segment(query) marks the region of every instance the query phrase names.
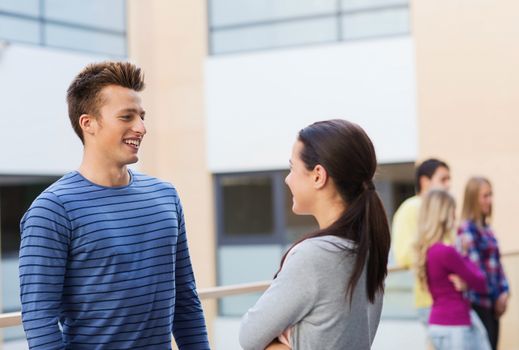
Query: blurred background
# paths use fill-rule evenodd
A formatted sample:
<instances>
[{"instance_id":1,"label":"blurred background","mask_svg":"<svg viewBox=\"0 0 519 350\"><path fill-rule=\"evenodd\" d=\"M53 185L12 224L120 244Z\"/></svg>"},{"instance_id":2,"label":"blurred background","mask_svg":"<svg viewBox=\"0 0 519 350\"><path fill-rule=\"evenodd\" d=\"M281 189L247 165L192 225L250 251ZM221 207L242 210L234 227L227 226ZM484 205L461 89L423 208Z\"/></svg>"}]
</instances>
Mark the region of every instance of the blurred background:
<instances>
[{"instance_id":1,"label":"blurred background","mask_svg":"<svg viewBox=\"0 0 519 350\"><path fill-rule=\"evenodd\" d=\"M515 219L519 184L519 1L503 0L205 0L0 0L0 166L1 308L4 313L20 311L18 279L19 220L32 201L46 187L67 172L78 167L82 153L81 144L69 125L64 93L73 78L87 63L109 59L133 61L145 70L146 87L143 97L148 132L141 149L141 160L135 168L175 183L183 200L192 257L199 289L272 279L286 246L317 226L311 217L295 217L291 212L291 195L284 183L291 147L299 130L313 121L340 117L360 124L375 142L379 163L376 185L390 218L403 200L414 194L414 163L435 156L450 164L453 182L452 191L461 207L462 189L470 175L484 175L493 182L495 197L493 221L513 295L502 323L500 349L519 349L519 305L514 293L519 286L519 221ZM425 349L425 331L416 319L412 295L412 272L390 272L381 324L373 349ZM240 318L260 294L247 294L203 301L214 350L239 350L237 335ZM3 349L27 349L22 327L3 328Z\"/></svg>"}]
</instances>

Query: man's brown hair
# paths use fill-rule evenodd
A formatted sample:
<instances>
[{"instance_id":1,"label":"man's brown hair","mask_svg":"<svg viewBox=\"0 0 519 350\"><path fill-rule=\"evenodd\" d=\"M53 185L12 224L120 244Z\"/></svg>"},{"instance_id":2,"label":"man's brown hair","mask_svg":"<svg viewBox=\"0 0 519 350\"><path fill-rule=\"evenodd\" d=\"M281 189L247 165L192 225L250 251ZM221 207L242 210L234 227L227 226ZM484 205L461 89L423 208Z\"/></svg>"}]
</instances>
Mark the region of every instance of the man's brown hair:
<instances>
[{"instance_id":1,"label":"man's brown hair","mask_svg":"<svg viewBox=\"0 0 519 350\"><path fill-rule=\"evenodd\" d=\"M84 139L82 130L79 124L80 115L87 114L98 116L100 108L103 102L101 91L104 87L111 85L115 85L131 89L136 91L140 91L144 89L144 77L140 68L133 64L128 62L107 61L103 62L90 64L83 69L74 79L67 90L67 100L69 117L74 130L84 144Z\"/></svg>"}]
</instances>

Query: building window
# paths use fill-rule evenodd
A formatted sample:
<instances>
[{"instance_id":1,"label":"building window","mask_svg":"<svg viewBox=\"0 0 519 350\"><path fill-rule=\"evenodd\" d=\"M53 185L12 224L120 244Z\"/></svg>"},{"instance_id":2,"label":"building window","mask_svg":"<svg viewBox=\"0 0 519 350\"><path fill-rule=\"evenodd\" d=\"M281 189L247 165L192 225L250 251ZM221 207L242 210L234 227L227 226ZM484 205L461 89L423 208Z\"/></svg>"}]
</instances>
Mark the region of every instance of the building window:
<instances>
[{"instance_id":1,"label":"building window","mask_svg":"<svg viewBox=\"0 0 519 350\"><path fill-rule=\"evenodd\" d=\"M313 217L296 215L292 213L292 195L284 180L288 173L286 170L278 171L225 174L215 175L214 179L216 198L217 253L217 273L218 285L230 285L271 279L279 267L280 260L287 248L305 234L316 231L319 227ZM375 179L375 186L385 206L389 221L402 201L414 194L413 180L414 176L414 163L409 163L379 165ZM393 307L384 312L386 316L399 318L410 317L413 311L412 305L406 303L411 292L410 274L402 274L388 280L388 297L394 298ZM219 302L219 315L224 316L240 317L254 304L260 294L248 294L223 298Z\"/></svg>"},{"instance_id":2,"label":"building window","mask_svg":"<svg viewBox=\"0 0 519 350\"><path fill-rule=\"evenodd\" d=\"M409 33L409 9L408 0L281 0L208 0L209 54L219 54L321 43L377 37L391 35L400 35Z\"/></svg>"},{"instance_id":3,"label":"building window","mask_svg":"<svg viewBox=\"0 0 519 350\"><path fill-rule=\"evenodd\" d=\"M20 293L18 279L18 260L21 234L20 233L20 220L34 199L57 178L53 177L35 176L14 176L0 175L0 240L1 252L0 256L1 287L1 304L3 313L19 311L21 307L20 302ZM7 342L12 340L25 338L22 326L3 328L3 339Z\"/></svg>"},{"instance_id":4,"label":"building window","mask_svg":"<svg viewBox=\"0 0 519 350\"><path fill-rule=\"evenodd\" d=\"M126 33L126 5L125 0L91 0L87 1L77 0L2 0L0 4L0 39L16 42L72 50L83 51L117 57L123 57L127 55Z\"/></svg>"},{"instance_id":5,"label":"building window","mask_svg":"<svg viewBox=\"0 0 519 350\"><path fill-rule=\"evenodd\" d=\"M273 201L273 182L271 176L243 176L239 177L224 177L221 181L223 209L223 233L230 236L268 235L272 235L274 231L274 215L270 209Z\"/></svg>"},{"instance_id":6,"label":"building window","mask_svg":"<svg viewBox=\"0 0 519 350\"><path fill-rule=\"evenodd\" d=\"M215 181L218 241L217 250L217 263L218 285L227 285L271 279L279 266L280 259L288 246L305 233L317 230L317 225L314 219L308 216L297 216L292 213L292 196L284 181L288 171L271 171L264 172L221 174L215 176ZM254 302L259 295L253 294L223 298L219 302L219 311L221 315L230 316L241 316Z\"/></svg>"}]
</instances>

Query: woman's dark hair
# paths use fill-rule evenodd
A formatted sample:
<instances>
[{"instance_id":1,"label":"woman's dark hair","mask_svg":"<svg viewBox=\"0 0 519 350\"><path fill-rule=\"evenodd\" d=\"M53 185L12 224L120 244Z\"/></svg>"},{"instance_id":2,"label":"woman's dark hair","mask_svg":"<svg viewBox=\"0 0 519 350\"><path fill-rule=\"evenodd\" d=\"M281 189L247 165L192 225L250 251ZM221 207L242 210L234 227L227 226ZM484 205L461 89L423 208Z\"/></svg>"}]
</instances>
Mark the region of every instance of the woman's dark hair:
<instances>
[{"instance_id":1,"label":"woman's dark hair","mask_svg":"<svg viewBox=\"0 0 519 350\"><path fill-rule=\"evenodd\" d=\"M373 303L377 292L384 290L384 281L387 274L387 264L390 245L390 236L389 227L385 211L381 200L374 188L373 179L377 166L377 161L375 152L372 142L361 127L345 120L337 119L317 122L299 131L298 139L303 145L300 157L308 170L312 170L319 164L324 167L335 185L346 205L346 209L342 216L330 226L308 235L295 243L292 247L306 239L319 236L332 235L351 240L357 244L354 249L355 261L351 278L346 287L346 295L349 294L351 303L354 289L362 274L365 265L367 262L367 274L366 283L368 299ZM281 266L287 255L286 253L281 262Z\"/></svg>"}]
</instances>

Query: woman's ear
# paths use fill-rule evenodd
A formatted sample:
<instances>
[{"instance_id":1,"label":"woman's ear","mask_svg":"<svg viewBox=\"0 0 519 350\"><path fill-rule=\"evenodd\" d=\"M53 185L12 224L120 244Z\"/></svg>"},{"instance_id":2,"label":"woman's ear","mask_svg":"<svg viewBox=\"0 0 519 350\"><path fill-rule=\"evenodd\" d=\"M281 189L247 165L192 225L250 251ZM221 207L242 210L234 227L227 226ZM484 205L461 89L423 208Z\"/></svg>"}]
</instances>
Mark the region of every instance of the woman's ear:
<instances>
[{"instance_id":1,"label":"woman's ear","mask_svg":"<svg viewBox=\"0 0 519 350\"><path fill-rule=\"evenodd\" d=\"M328 179L328 175L326 169L322 166L319 164L314 167L312 174L315 189L319 189L323 188L326 184Z\"/></svg>"}]
</instances>

